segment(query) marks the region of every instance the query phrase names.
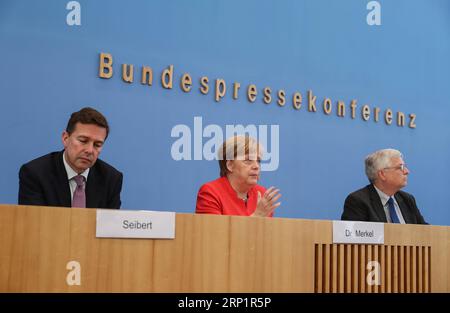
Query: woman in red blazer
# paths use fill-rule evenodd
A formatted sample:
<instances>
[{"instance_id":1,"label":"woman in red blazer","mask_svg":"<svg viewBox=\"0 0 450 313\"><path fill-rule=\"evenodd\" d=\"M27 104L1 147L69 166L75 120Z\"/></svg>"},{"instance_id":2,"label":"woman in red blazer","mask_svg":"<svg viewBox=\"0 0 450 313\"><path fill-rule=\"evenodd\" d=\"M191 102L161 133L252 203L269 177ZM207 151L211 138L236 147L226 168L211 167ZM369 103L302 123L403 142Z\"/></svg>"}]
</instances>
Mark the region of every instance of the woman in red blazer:
<instances>
[{"instance_id":1,"label":"woman in red blazer","mask_svg":"<svg viewBox=\"0 0 450 313\"><path fill-rule=\"evenodd\" d=\"M234 136L226 140L219 149L218 157L221 177L213 181L206 183L200 189L197 196L196 213L227 215L256 216L261 217L273 216L273 211L282 204L276 201L281 197L278 189L271 187L267 190L263 187L257 184L260 176L260 163L262 151L261 146L255 139L247 136Z\"/></svg>"}]
</instances>

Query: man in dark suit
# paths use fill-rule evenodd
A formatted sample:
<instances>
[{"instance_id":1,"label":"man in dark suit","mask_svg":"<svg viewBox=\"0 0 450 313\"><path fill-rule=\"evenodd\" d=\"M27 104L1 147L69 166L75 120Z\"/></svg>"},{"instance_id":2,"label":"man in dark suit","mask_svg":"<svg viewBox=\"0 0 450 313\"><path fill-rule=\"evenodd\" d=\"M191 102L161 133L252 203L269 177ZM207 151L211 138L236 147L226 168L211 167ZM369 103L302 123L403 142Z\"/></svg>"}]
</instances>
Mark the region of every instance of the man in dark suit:
<instances>
[{"instance_id":1,"label":"man in dark suit","mask_svg":"<svg viewBox=\"0 0 450 313\"><path fill-rule=\"evenodd\" d=\"M120 196L122 185L123 175L113 167L98 158L109 132L109 128L106 118L99 112L91 108L83 108L82 110L72 113L66 128L62 135L62 142L65 150L58 152L53 152L24 164L19 170L19 187L18 204L33 205L119 209L121 204Z\"/></svg>"},{"instance_id":2,"label":"man in dark suit","mask_svg":"<svg viewBox=\"0 0 450 313\"><path fill-rule=\"evenodd\" d=\"M345 200L344 209L341 219L346 220L409 224L427 224L421 214L412 195L399 190L407 185L407 179L409 171L404 162L400 151L393 149L383 149L370 154L365 161L365 168L366 174L371 184L350 194Z\"/></svg>"}]
</instances>

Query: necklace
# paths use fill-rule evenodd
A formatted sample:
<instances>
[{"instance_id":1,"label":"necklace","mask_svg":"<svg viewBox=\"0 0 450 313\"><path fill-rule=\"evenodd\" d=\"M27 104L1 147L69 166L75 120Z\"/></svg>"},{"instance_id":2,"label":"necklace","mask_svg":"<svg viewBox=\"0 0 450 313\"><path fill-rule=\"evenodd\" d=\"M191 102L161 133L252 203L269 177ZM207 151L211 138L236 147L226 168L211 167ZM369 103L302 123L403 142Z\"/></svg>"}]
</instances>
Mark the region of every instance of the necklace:
<instances>
[{"instance_id":1,"label":"necklace","mask_svg":"<svg viewBox=\"0 0 450 313\"><path fill-rule=\"evenodd\" d=\"M240 196L238 193L238 198L244 201L247 201L248 197L246 193L245 196Z\"/></svg>"}]
</instances>

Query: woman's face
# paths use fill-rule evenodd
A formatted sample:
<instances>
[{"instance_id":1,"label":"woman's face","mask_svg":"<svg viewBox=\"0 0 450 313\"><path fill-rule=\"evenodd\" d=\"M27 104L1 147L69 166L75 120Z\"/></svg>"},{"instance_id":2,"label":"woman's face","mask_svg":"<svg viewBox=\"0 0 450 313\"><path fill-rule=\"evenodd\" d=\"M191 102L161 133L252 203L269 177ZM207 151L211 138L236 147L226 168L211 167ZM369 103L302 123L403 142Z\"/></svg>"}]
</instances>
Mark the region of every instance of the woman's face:
<instances>
[{"instance_id":1,"label":"woman's face","mask_svg":"<svg viewBox=\"0 0 450 313\"><path fill-rule=\"evenodd\" d=\"M243 187L251 188L258 183L260 172L260 157L255 153L246 156L244 160L231 160L227 161L227 167L229 171L228 176L231 176L234 181Z\"/></svg>"}]
</instances>

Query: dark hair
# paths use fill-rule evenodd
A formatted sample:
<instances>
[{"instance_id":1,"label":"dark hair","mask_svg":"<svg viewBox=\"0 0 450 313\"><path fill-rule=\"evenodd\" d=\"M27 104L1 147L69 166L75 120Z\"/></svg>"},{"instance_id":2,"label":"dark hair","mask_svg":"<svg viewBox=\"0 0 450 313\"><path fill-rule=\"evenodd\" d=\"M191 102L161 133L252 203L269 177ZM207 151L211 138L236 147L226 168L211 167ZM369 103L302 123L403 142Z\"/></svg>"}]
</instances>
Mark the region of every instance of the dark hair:
<instances>
[{"instance_id":1,"label":"dark hair","mask_svg":"<svg viewBox=\"0 0 450 313\"><path fill-rule=\"evenodd\" d=\"M80 111L72 113L67 125L66 130L67 133L71 134L74 130L77 123L86 124L93 124L106 129L106 134L105 141L108 136L109 132L109 126L107 121L105 117L101 113L94 109L89 107L84 107Z\"/></svg>"}]
</instances>

